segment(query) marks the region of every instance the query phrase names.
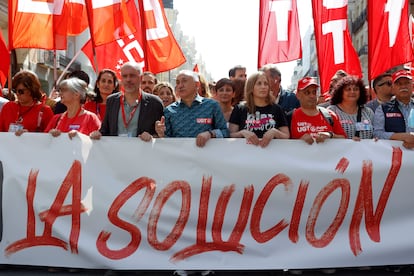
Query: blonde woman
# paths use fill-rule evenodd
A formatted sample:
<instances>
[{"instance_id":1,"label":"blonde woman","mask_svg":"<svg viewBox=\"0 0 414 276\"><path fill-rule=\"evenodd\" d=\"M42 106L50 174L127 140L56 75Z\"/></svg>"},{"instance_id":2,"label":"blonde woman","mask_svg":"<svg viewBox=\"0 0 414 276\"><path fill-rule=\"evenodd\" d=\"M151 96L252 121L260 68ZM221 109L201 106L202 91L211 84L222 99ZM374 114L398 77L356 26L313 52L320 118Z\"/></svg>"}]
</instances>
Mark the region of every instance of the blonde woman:
<instances>
[{"instance_id":1,"label":"blonde woman","mask_svg":"<svg viewBox=\"0 0 414 276\"><path fill-rule=\"evenodd\" d=\"M237 138L246 138L247 142L257 146L266 147L272 139L288 139L290 135L288 125L285 114L280 106L274 103L275 101L270 92L270 88L268 80L264 72L256 72L249 76L245 86L245 102L238 104L233 110L229 122L230 137Z\"/></svg>"},{"instance_id":2,"label":"blonde woman","mask_svg":"<svg viewBox=\"0 0 414 276\"><path fill-rule=\"evenodd\" d=\"M166 107L172 103L176 101L176 98L173 87L167 82L162 82L155 85L153 90L153 94L159 97L162 101L164 107Z\"/></svg>"}]
</instances>

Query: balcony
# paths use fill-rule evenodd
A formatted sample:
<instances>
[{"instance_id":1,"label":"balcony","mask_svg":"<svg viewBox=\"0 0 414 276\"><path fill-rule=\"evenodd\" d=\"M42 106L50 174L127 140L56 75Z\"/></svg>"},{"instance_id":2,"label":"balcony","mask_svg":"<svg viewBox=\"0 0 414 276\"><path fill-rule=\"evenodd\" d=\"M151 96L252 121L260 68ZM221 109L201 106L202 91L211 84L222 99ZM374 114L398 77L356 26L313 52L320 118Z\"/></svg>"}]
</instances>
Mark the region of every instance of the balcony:
<instances>
[{"instance_id":1,"label":"balcony","mask_svg":"<svg viewBox=\"0 0 414 276\"><path fill-rule=\"evenodd\" d=\"M37 62L43 64L48 67L52 67L53 68L55 66L54 61L54 53L53 51L43 50L39 50L38 54L38 58ZM56 54L56 67L60 69L63 69L67 67L71 60L72 59L64 55L57 53ZM81 65L79 62L75 61L70 65L71 66L67 69L70 71L81 70Z\"/></svg>"},{"instance_id":2,"label":"balcony","mask_svg":"<svg viewBox=\"0 0 414 276\"><path fill-rule=\"evenodd\" d=\"M60 69L66 68L71 61L73 59L66 56L62 55L58 55L59 57L59 64L62 68ZM69 66L68 71L74 71L81 70L81 64L79 62L75 61Z\"/></svg>"}]
</instances>

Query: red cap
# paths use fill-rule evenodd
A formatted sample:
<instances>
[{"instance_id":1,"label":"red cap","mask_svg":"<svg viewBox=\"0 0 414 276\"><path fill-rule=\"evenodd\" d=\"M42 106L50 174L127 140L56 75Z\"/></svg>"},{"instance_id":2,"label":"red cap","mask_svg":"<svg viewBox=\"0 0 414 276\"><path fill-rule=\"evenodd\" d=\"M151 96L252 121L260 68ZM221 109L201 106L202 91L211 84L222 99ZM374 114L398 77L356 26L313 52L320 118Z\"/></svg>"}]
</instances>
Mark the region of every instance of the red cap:
<instances>
[{"instance_id":1,"label":"red cap","mask_svg":"<svg viewBox=\"0 0 414 276\"><path fill-rule=\"evenodd\" d=\"M305 77L301 79L298 82L297 90L302 90L306 88L311 85L314 85L319 87L319 83L318 85L316 78L309 77Z\"/></svg>"},{"instance_id":2,"label":"red cap","mask_svg":"<svg viewBox=\"0 0 414 276\"><path fill-rule=\"evenodd\" d=\"M400 70L395 72L394 72L392 76L392 81L393 83L398 80L398 79L403 77L405 78L412 79L412 76L410 71L406 70Z\"/></svg>"}]
</instances>

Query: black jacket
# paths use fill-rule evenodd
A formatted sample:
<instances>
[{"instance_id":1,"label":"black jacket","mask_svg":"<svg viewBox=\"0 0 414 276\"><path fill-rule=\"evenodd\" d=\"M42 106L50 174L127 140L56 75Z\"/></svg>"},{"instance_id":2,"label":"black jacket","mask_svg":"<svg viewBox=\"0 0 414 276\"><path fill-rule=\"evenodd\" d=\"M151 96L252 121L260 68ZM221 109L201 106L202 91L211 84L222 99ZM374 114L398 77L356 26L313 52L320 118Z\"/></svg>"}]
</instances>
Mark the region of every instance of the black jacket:
<instances>
[{"instance_id":1,"label":"black jacket","mask_svg":"<svg viewBox=\"0 0 414 276\"><path fill-rule=\"evenodd\" d=\"M155 128L155 121L160 120L163 115L163 105L161 100L156 96L142 91L142 96L140 105L138 121L138 127L137 136L144 132L148 132L152 135L156 135ZM100 131L103 136L118 136L118 116L120 108L120 102L121 92L119 92L108 96L106 104L106 111L104 119L102 123Z\"/></svg>"}]
</instances>

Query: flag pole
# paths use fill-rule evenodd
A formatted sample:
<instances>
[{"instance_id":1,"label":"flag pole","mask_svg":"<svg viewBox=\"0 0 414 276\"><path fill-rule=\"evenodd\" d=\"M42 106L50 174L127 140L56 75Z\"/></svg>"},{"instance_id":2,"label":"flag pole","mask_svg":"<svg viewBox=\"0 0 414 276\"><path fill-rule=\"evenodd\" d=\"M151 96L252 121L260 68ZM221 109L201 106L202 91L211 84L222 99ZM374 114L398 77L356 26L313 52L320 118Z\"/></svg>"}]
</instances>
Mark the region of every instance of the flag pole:
<instances>
[{"instance_id":1,"label":"flag pole","mask_svg":"<svg viewBox=\"0 0 414 276\"><path fill-rule=\"evenodd\" d=\"M54 49L53 52L53 57L54 69L53 73L54 87L56 87L57 79L57 56L56 49Z\"/></svg>"},{"instance_id":2,"label":"flag pole","mask_svg":"<svg viewBox=\"0 0 414 276\"><path fill-rule=\"evenodd\" d=\"M62 73L59 77L56 82L56 84L60 82L70 67L80 54L82 52L82 48L80 48L64 69Z\"/></svg>"},{"instance_id":3,"label":"flag pole","mask_svg":"<svg viewBox=\"0 0 414 276\"><path fill-rule=\"evenodd\" d=\"M145 22L145 18L144 13L145 13L143 3L145 1L138 1L138 10L141 26L138 27L142 27L141 28L143 40L143 44L142 46L144 54L144 59L145 65L144 67L146 71L150 71L148 60L148 56L147 47L148 49L147 42L147 38Z\"/></svg>"},{"instance_id":4,"label":"flag pole","mask_svg":"<svg viewBox=\"0 0 414 276\"><path fill-rule=\"evenodd\" d=\"M91 28L93 21L93 17L91 13L91 12L93 8L91 2L91 0L85 0L87 17L88 19L88 23L89 29L90 39L92 43L92 51L94 60L94 64L92 64L92 66L96 74L98 74L99 69L99 64L97 63L95 47L95 40L93 34L92 28Z\"/></svg>"}]
</instances>

